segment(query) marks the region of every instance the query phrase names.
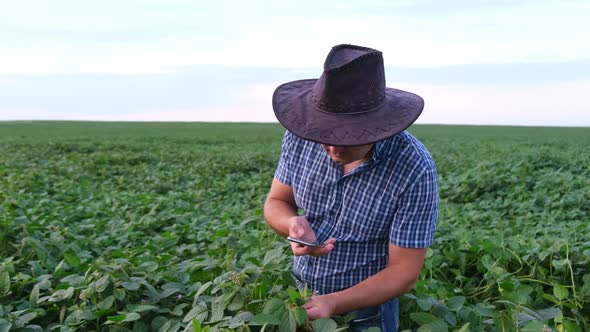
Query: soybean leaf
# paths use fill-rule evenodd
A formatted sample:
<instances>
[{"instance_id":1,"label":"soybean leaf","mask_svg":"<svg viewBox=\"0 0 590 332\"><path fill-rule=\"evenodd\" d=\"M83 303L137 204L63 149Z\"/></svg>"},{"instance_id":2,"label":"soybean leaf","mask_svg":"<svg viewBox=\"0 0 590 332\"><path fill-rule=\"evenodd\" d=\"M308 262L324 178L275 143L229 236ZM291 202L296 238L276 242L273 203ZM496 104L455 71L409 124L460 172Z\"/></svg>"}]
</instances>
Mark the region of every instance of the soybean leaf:
<instances>
[{"instance_id":1,"label":"soybean leaf","mask_svg":"<svg viewBox=\"0 0 590 332\"><path fill-rule=\"evenodd\" d=\"M427 324L438 320L439 318L429 313L425 313L419 312L417 313L412 313L410 314L410 318L415 322L420 325Z\"/></svg>"},{"instance_id":2,"label":"soybean leaf","mask_svg":"<svg viewBox=\"0 0 590 332\"><path fill-rule=\"evenodd\" d=\"M181 325L180 321L176 320L169 320L157 331L160 332L175 332L179 330L181 326Z\"/></svg>"},{"instance_id":3,"label":"soybean leaf","mask_svg":"<svg viewBox=\"0 0 590 332\"><path fill-rule=\"evenodd\" d=\"M320 318L322 319L317 319L313 321L312 322L312 327L314 332L332 332L338 330L337 324L334 320L327 318Z\"/></svg>"},{"instance_id":4,"label":"soybean leaf","mask_svg":"<svg viewBox=\"0 0 590 332\"><path fill-rule=\"evenodd\" d=\"M4 322L0 322L0 332L9 332L12 326L12 324L6 321L2 321Z\"/></svg>"},{"instance_id":5,"label":"soybean leaf","mask_svg":"<svg viewBox=\"0 0 590 332\"><path fill-rule=\"evenodd\" d=\"M110 295L112 296L109 296L97 304L97 307L100 309L106 309L111 308L114 302L114 296Z\"/></svg>"},{"instance_id":6,"label":"soybean leaf","mask_svg":"<svg viewBox=\"0 0 590 332\"><path fill-rule=\"evenodd\" d=\"M467 323L463 325L457 332L468 332L469 330L470 323Z\"/></svg>"},{"instance_id":7,"label":"soybean leaf","mask_svg":"<svg viewBox=\"0 0 590 332\"><path fill-rule=\"evenodd\" d=\"M38 302L40 294L39 286L37 283L33 288L29 297L30 302L34 303L35 304Z\"/></svg>"},{"instance_id":8,"label":"soybean leaf","mask_svg":"<svg viewBox=\"0 0 590 332\"><path fill-rule=\"evenodd\" d=\"M456 297L449 298L447 301L447 305L450 310L456 311L460 309L462 307L465 302L466 298L463 296L454 296Z\"/></svg>"},{"instance_id":9,"label":"soybean leaf","mask_svg":"<svg viewBox=\"0 0 590 332\"><path fill-rule=\"evenodd\" d=\"M105 291L109 284L109 276L110 275L106 274L98 280L96 281L95 285L95 289L97 293L101 293L101 292Z\"/></svg>"},{"instance_id":10,"label":"soybean leaf","mask_svg":"<svg viewBox=\"0 0 590 332\"><path fill-rule=\"evenodd\" d=\"M266 325L264 324L273 325L278 325L281 323L280 318L272 314L263 313L259 313L254 316L251 322L256 325Z\"/></svg>"},{"instance_id":11,"label":"soybean leaf","mask_svg":"<svg viewBox=\"0 0 590 332\"><path fill-rule=\"evenodd\" d=\"M556 298L561 301L561 300L565 300L569 296L569 292L567 288L564 286L560 284L554 284L553 289L553 293Z\"/></svg>"},{"instance_id":12,"label":"soybean leaf","mask_svg":"<svg viewBox=\"0 0 590 332\"><path fill-rule=\"evenodd\" d=\"M521 331L524 332L543 332L548 330L549 328L544 323L537 321L531 321L523 327Z\"/></svg>"},{"instance_id":13,"label":"soybean leaf","mask_svg":"<svg viewBox=\"0 0 590 332\"><path fill-rule=\"evenodd\" d=\"M188 322L192 320L196 317L201 313L207 310L207 308L205 307L199 306L195 306L186 314L182 321L183 322Z\"/></svg>"},{"instance_id":14,"label":"soybean leaf","mask_svg":"<svg viewBox=\"0 0 590 332\"><path fill-rule=\"evenodd\" d=\"M436 320L425 324L424 324L419 327L417 331L420 332L447 332L448 330L448 325L443 320L439 319Z\"/></svg>"},{"instance_id":15,"label":"soybean leaf","mask_svg":"<svg viewBox=\"0 0 590 332\"><path fill-rule=\"evenodd\" d=\"M201 294L207 290L213 283L214 282L209 281L201 286L196 293L194 297L195 302Z\"/></svg>"},{"instance_id":16,"label":"soybean leaf","mask_svg":"<svg viewBox=\"0 0 590 332\"><path fill-rule=\"evenodd\" d=\"M2 272L0 272L0 295L5 295L9 292L11 287L10 274L6 271Z\"/></svg>"},{"instance_id":17,"label":"soybean leaf","mask_svg":"<svg viewBox=\"0 0 590 332\"><path fill-rule=\"evenodd\" d=\"M140 284L132 282L123 282L122 281L121 286L128 290L133 291L137 290L140 288Z\"/></svg>"},{"instance_id":18,"label":"soybean leaf","mask_svg":"<svg viewBox=\"0 0 590 332\"><path fill-rule=\"evenodd\" d=\"M158 307L153 305L133 304L128 304L126 307L127 311L132 312L143 312L152 310L156 310L159 308Z\"/></svg>"}]
</instances>

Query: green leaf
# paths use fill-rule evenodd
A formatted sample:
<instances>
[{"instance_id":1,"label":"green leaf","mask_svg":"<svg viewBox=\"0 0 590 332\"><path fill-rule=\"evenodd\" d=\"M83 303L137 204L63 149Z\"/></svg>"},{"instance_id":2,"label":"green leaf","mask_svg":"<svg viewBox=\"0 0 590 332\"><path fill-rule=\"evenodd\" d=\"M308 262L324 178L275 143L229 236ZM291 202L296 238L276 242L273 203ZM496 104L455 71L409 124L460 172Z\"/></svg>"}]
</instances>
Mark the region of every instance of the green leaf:
<instances>
[{"instance_id":1,"label":"green leaf","mask_svg":"<svg viewBox=\"0 0 590 332\"><path fill-rule=\"evenodd\" d=\"M126 293L123 289L116 288L113 292L114 297L119 301L123 301L125 299Z\"/></svg>"},{"instance_id":2,"label":"green leaf","mask_svg":"<svg viewBox=\"0 0 590 332\"><path fill-rule=\"evenodd\" d=\"M468 332L469 330L470 323L467 323L461 327L457 332Z\"/></svg>"},{"instance_id":3,"label":"green leaf","mask_svg":"<svg viewBox=\"0 0 590 332\"><path fill-rule=\"evenodd\" d=\"M282 300L275 298L271 298L265 305L263 309L263 313L270 314L283 311L287 308L285 308L285 304Z\"/></svg>"},{"instance_id":4,"label":"green leaf","mask_svg":"<svg viewBox=\"0 0 590 332\"><path fill-rule=\"evenodd\" d=\"M538 320L540 321L552 319L562 312L559 308L552 308L535 311L527 307L521 306L520 309L524 312L531 316L534 320Z\"/></svg>"},{"instance_id":5,"label":"green leaf","mask_svg":"<svg viewBox=\"0 0 590 332\"><path fill-rule=\"evenodd\" d=\"M74 293L74 288L72 287L67 288L69 289L61 289L54 292L48 300L50 302L57 302L68 299L72 297Z\"/></svg>"},{"instance_id":6,"label":"green leaf","mask_svg":"<svg viewBox=\"0 0 590 332\"><path fill-rule=\"evenodd\" d=\"M73 254L69 253L65 253L64 256L64 258L67 264L71 267L77 269L80 265L80 261L79 257Z\"/></svg>"},{"instance_id":7,"label":"green leaf","mask_svg":"<svg viewBox=\"0 0 590 332\"><path fill-rule=\"evenodd\" d=\"M421 297L416 300L416 302L422 311L429 311L432 307L433 305L437 303L438 302L431 297Z\"/></svg>"},{"instance_id":8,"label":"green leaf","mask_svg":"<svg viewBox=\"0 0 590 332\"><path fill-rule=\"evenodd\" d=\"M141 318L141 315L135 312L130 312L132 313L127 313L125 318L123 322L130 322L135 321Z\"/></svg>"},{"instance_id":9,"label":"green leaf","mask_svg":"<svg viewBox=\"0 0 590 332\"><path fill-rule=\"evenodd\" d=\"M559 304L560 301L556 299L553 295L545 293L543 294L543 298L555 304Z\"/></svg>"},{"instance_id":10,"label":"green leaf","mask_svg":"<svg viewBox=\"0 0 590 332\"><path fill-rule=\"evenodd\" d=\"M291 303L292 303L296 304L298 299L300 299L302 298L300 292L294 289L295 288L290 288L288 291L289 296Z\"/></svg>"},{"instance_id":11,"label":"green leaf","mask_svg":"<svg viewBox=\"0 0 590 332\"><path fill-rule=\"evenodd\" d=\"M436 320L425 324L420 326L417 331L420 332L448 332L448 325L443 320L439 319Z\"/></svg>"},{"instance_id":12,"label":"green leaf","mask_svg":"<svg viewBox=\"0 0 590 332\"><path fill-rule=\"evenodd\" d=\"M227 309L231 311L236 311L240 309L244 306L244 303L241 297L236 297L233 302L229 305Z\"/></svg>"},{"instance_id":13,"label":"green leaf","mask_svg":"<svg viewBox=\"0 0 590 332\"><path fill-rule=\"evenodd\" d=\"M362 330L361 332L381 332L381 329L377 327L373 327L375 326L371 327L370 327L367 329Z\"/></svg>"},{"instance_id":14,"label":"green leaf","mask_svg":"<svg viewBox=\"0 0 590 332\"><path fill-rule=\"evenodd\" d=\"M126 307L127 311L130 312L143 312L152 310L156 311L155 310L159 309L159 307L152 305L132 304L128 304Z\"/></svg>"},{"instance_id":15,"label":"green leaf","mask_svg":"<svg viewBox=\"0 0 590 332\"><path fill-rule=\"evenodd\" d=\"M182 316L184 312L184 308L188 306L190 306L189 305L185 303L181 303L181 304L176 305L172 311L169 313L176 316Z\"/></svg>"},{"instance_id":16,"label":"green leaf","mask_svg":"<svg viewBox=\"0 0 590 332\"><path fill-rule=\"evenodd\" d=\"M463 305L465 303L466 299L464 296L454 296L456 297L449 298L447 301L447 305L450 310L456 311L460 309Z\"/></svg>"},{"instance_id":17,"label":"green leaf","mask_svg":"<svg viewBox=\"0 0 590 332\"><path fill-rule=\"evenodd\" d=\"M271 314L265 313L259 313L254 316L251 322L252 323L256 325L262 325L266 324L271 325L278 325L281 323L279 317L276 316Z\"/></svg>"},{"instance_id":18,"label":"green leaf","mask_svg":"<svg viewBox=\"0 0 590 332\"><path fill-rule=\"evenodd\" d=\"M223 296L220 296L215 299L211 305L211 313L212 311L211 317L211 321L215 321L219 320L224 317L223 316L225 308L225 304L223 298Z\"/></svg>"},{"instance_id":19,"label":"green leaf","mask_svg":"<svg viewBox=\"0 0 590 332\"><path fill-rule=\"evenodd\" d=\"M12 326L12 324L6 321L2 321L4 322L0 322L0 332L9 332Z\"/></svg>"},{"instance_id":20,"label":"green leaf","mask_svg":"<svg viewBox=\"0 0 590 332\"><path fill-rule=\"evenodd\" d=\"M549 330L549 327L543 323L538 321L531 321L520 331L525 332L544 332Z\"/></svg>"},{"instance_id":21,"label":"green leaf","mask_svg":"<svg viewBox=\"0 0 590 332\"><path fill-rule=\"evenodd\" d=\"M338 329L337 328L337 324L334 320L327 318L321 318L313 321L312 322L312 327L314 332L333 332Z\"/></svg>"},{"instance_id":22,"label":"green leaf","mask_svg":"<svg viewBox=\"0 0 590 332\"><path fill-rule=\"evenodd\" d=\"M149 327L146 323L141 320L140 320L133 322L133 331L136 332L142 332L149 331Z\"/></svg>"},{"instance_id":23,"label":"green leaf","mask_svg":"<svg viewBox=\"0 0 590 332\"><path fill-rule=\"evenodd\" d=\"M437 321L439 318L429 313L425 313L419 312L417 313L411 313L410 316L411 320L415 322L420 325L431 323Z\"/></svg>"},{"instance_id":24,"label":"green leaf","mask_svg":"<svg viewBox=\"0 0 590 332\"><path fill-rule=\"evenodd\" d=\"M112 296L109 296L97 304L97 307L100 309L108 309L112 307L114 303L114 296L110 295Z\"/></svg>"},{"instance_id":25,"label":"green leaf","mask_svg":"<svg viewBox=\"0 0 590 332\"><path fill-rule=\"evenodd\" d=\"M563 323L565 327L567 332L582 332L582 331L581 327L577 324L569 320L565 320Z\"/></svg>"},{"instance_id":26,"label":"green leaf","mask_svg":"<svg viewBox=\"0 0 590 332\"><path fill-rule=\"evenodd\" d=\"M157 331L160 332L175 332L179 330L181 326L181 325L180 321L174 320L169 320Z\"/></svg>"},{"instance_id":27,"label":"green leaf","mask_svg":"<svg viewBox=\"0 0 590 332\"><path fill-rule=\"evenodd\" d=\"M103 324L108 324L115 323L128 322L132 322L137 320L141 318L140 314L133 312L131 313L126 313L114 316L108 316L107 319L108 321Z\"/></svg>"},{"instance_id":28,"label":"green leaf","mask_svg":"<svg viewBox=\"0 0 590 332\"><path fill-rule=\"evenodd\" d=\"M267 251L264 257L263 262L263 266L266 266L272 263L279 263L284 251L282 248L276 248L278 249L274 249Z\"/></svg>"},{"instance_id":29,"label":"green leaf","mask_svg":"<svg viewBox=\"0 0 590 332\"><path fill-rule=\"evenodd\" d=\"M252 313L248 312L241 312L235 316L230 319L228 328L231 329L235 329L241 326L250 321L251 321L254 316Z\"/></svg>"},{"instance_id":30,"label":"green leaf","mask_svg":"<svg viewBox=\"0 0 590 332\"><path fill-rule=\"evenodd\" d=\"M514 331L516 326L512 319L508 314L504 313L500 313L498 316L494 317L493 321L498 332L510 332Z\"/></svg>"},{"instance_id":31,"label":"green leaf","mask_svg":"<svg viewBox=\"0 0 590 332\"><path fill-rule=\"evenodd\" d=\"M38 313L36 312L30 312L19 316L18 319L18 325L22 325L22 326L26 325L32 320L38 316Z\"/></svg>"},{"instance_id":32,"label":"green leaf","mask_svg":"<svg viewBox=\"0 0 590 332\"><path fill-rule=\"evenodd\" d=\"M303 324L307 319L308 317L306 311L306 310L301 307L296 307L292 309L290 309L294 312L297 323L298 326Z\"/></svg>"},{"instance_id":33,"label":"green leaf","mask_svg":"<svg viewBox=\"0 0 590 332\"><path fill-rule=\"evenodd\" d=\"M110 322L121 322L125 320L126 316L125 314L119 314L121 315L112 316L108 316L107 318L108 322L104 323L106 324Z\"/></svg>"},{"instance_id":34,"label":"green leaf","mask_svg":"<svg viewBox=\"0 0 590 332\"><path fill-rule=\"evenodd\" d=\"M0 295L7 295L10 290L11 286L10 275L8 272L4 271L5 272L0 272Z\"/></svg>"},{"instance_id":35,"label":"green leaf","mask_svg":"<svg viewBox=\"0 0 590 332\"><path fill-rule=\"evenodd\" d=\"M193 332L201 332L201 326L200 321L195 318L192 318L192 322Z\"/></svg>"},{"instance_id":36,"label":"green leaf","mask_svg":"<svg viewBox=\"0 0 590 332\"><path fill-rule=\"evenodd\" d=\"M140 284L133 282L123 282L122 281L121 286L128 290L133 291L135 291L139 289L140 288Z\"/></svg>"},{"instance_id":37,"label":"green leaf","mask_svg":"<svg viewBox=\"0 0 590 332\"><path fill-rule=\"evenodd\" d=\"M36 284L33 288L29 297L30 302L34 304L37 304L40 295L39 284Z\"/></svg>"},{"instance_id":38,"label":"green leaf","mask_svg":"<svg viewBox=\"0 0 590 332\"><path fill-rule=\"evenodd\" d=\"M205 308L201 306L195 306L186 314L182 321L183 322L188 322L194 319L201 313L205 311L206 313L207 309L205 306Z\"/></svg>"},{"instance_id":39,"label":"green leaf","mask_svg":"<svg viewBox=\"0 0 590 332\"><path fill-rule=\"evenodd\" d=\"M196 293L194 297L195 302L196 301L200 295L210 287L213 283L214 282L209 281L201 286Z\"/></svg>"},{"instance_id":40,"label":"green leaf","mask_svg":"<svg viewBox=\"0 0 590 332\"><path fill-rule=\"evenodd\" d=\"M101 292L105 291L109 284L110 283L108 274L106 274L98 280L96 281L95 285L95 289L97 293L101 293Z\"/></svg>"},{"instance_id":41,"label":"green leaf","mask_svg":"<svg viewBox=\"0 0 590 332\"><path fill-rule=\"evenodd\" d=\"M556 298L561 301L567 299L569 295L569 293L568 289L564 286L560 284L554 284L553 287L553 293Z\"/></svg>"},{"instance_id":42,"label":"green leaf","mask_svg":"<svg viewBox=\"0 0 590 332\"><path fill-rule=\"evenodd\" d=\"M173 294L177 293L179 290L175 288L169 288L171 289L166 289L159 294L159 299L164 299L168 297Z\"/></svg>"},{"instance_id":43,"label":"green leaf","mask_svg":"<svg viewBox=\"0 0 590 332\"><path fill-rule=\"evenodd\" d=\"M279 316L280 323L279 326L279 331L282 332L295 332L296 330L297 325L296 324L296 320L294 316L289 310L285 309L275 313L275 314Z\"/></svg>"},{"instance_id":44,"label":"green leaf","mask_svg":"<svg viewBox=\"0 0 590 332\"><path fill-rule=\"evenodd\" d=\"M158 331L168 320L166 317L162 316L158 316L153 319L152 320L150 326L151 324L151 330L154 331Z\"/></svg>"}]
</instances>

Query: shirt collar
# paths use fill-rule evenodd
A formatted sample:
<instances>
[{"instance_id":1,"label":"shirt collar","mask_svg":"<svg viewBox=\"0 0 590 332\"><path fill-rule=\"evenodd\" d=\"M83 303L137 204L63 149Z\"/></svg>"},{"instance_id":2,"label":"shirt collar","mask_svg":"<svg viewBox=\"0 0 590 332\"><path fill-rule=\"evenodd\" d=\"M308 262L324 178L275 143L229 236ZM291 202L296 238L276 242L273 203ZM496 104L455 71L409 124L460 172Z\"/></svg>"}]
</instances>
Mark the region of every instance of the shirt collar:
<instances>
[{"instance_id":1,"label":"shirt collar","mask_svg":"<svg viewBox=\"0 0 590 332\"><path fill-rule=\"evenodd\" d=\"M392 137L381 141L376 142L373 149L372 158L371 158L374 163L381 161L381 160L386 158L391 154L393 150L394 142L397 138L397 135Z\"/></svg>"}]
</instances>

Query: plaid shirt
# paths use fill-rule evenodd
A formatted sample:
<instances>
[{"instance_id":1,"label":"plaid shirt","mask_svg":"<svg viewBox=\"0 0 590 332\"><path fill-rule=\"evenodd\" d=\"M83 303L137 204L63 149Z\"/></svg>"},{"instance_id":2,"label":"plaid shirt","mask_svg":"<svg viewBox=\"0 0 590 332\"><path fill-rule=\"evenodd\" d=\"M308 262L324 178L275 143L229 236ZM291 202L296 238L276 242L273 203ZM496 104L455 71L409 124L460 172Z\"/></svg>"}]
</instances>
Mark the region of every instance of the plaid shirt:
<instances>
[{"instance_id":1,"label":"plaid shirt","mask_svg":"<svg viewBox=\"0 0 590 332\"><path fill-rule=\"evenodd\" d=\"M352 286L384 269L388 261L388 243L407 248L423 248L432 245L438 214L438 191L436 167L429 153L417 139L405 131L393 137L375 144L371 158L343 176L342 167L333 161L320 144L302 139L287 131L284 135L281 156L274 176L281 182L293 188L296 204L302 211L321 242L333 237L338 239L331 253L323 257L301 256L294 257L294 273L301 283L306 283L310 289L320 294L335 292Z\"/></svg>"}]
</instances>

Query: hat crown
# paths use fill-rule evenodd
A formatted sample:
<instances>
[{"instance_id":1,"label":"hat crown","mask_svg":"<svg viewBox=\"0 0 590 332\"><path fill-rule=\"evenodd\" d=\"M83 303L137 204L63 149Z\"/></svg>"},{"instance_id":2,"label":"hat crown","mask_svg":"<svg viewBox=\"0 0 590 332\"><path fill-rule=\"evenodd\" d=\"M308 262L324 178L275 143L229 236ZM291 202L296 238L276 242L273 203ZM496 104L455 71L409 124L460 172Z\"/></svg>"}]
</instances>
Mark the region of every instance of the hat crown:
<instances>
[{"instance_id":1,"label":"hat crown","mask_svg":"<svg viewBox=\"0 0 590 332\"><path fill-rule=\"evenodd\" d=\"M323 112L339 114L352 114L369 112L382 106L385 101L385 79L382 52L373 49L351 45L339 45L332 48L326 59L323 72L313 88L312 95L312 102L315 108Z\"/></svg>"}]
</instances>

